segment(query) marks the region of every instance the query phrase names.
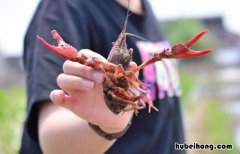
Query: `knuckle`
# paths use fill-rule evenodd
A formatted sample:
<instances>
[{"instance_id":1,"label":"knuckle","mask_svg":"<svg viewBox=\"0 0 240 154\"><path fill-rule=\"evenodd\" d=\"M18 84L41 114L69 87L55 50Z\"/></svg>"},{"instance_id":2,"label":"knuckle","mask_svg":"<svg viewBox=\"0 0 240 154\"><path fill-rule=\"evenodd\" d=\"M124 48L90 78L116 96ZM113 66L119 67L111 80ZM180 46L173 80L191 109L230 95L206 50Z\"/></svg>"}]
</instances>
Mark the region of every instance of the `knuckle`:
<instances>
[{"instance_id":1,"label":"knuckle","mask_svg":"<svg viewBox=\"0 0 240 154\"><path fill-rule=\"evenodd\" d=\"M90 58L95 58L106 62L107 60L101 55L91 50L87 49L83 49L79 51L81 53Z\"/></svg>"},{"instance_id":2,"label":"knuckle","mask_svg":"<svg viewBox=\"0 0 240 154\"><path fill-rule=\"evenodd\" d=\"M89 49L82 49L78 52L83 53L92 53L93 51Z\"/></svg>"}]
</instances>

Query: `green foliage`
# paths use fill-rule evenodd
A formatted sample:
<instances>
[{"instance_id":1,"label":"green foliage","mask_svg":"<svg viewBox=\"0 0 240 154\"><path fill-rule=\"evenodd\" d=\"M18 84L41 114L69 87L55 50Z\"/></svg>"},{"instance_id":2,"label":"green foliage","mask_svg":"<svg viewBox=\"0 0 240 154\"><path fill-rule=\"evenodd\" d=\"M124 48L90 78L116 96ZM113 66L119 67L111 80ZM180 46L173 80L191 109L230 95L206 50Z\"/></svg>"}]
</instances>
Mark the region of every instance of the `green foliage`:
<instances>
[{"instance_id":1,"label":"green foliage","mask_svg":"<svg viewBox=\"0 0 240 154\"><path fill-rule=\"evenodd\" d=\"M182 99L183 106L185 109L189 109L190 107L190 105L189 96L191 92L195 87L197 83L196 79L190 75L186 73L182 73L184 72L180 73L180 81L182 93L181 101Z\"/></svg>"},{"instance_id":2,"label":"green foliage","mask_svg":"<svg viewBox=\"0 0 240 154\"><path fill-rule=\"evenodd\" d=\"M18 152L20 144L20 140L22 132L22 128L23 120L25 113L25 91L23 88L13 87L15 88L4 89L0 89L0 154L14 154Z\"/></svg>"},{"instance_id":3,"label":"green foliage","mask_svg":"<svg viewBox=\"0 0 240 154\"><path fill-rule=\"evenodd\" d=\"M197 19L187 18L182 18L180 19L168 21L162 21L161 24L167 38L171 44L172 45L182 42L186 42L191 38L197 34L205 29L204 25L201 21ZM195 49L195 50L199 50L207 48L211 47L210 46L210 42L209 37L204 37L204 39L200 39L196 44L191 47Z\"/></svg>"},{"instance_id":4,"label":"green foliage","mask_svg":"<svg viewBox=\"0 0 240 154\"><path fill-rule=\"evenodd\" d=\"M230 115L226 113L216 101L209 101L208 104L208 106L206 114L206 126L207 134L206 134L209 138L209 142L211 142L215 145L220 144L231 144L233 145L233 149L231 150L218 150L218 154L234 154L238 153L237 150L236 144L234 142L234 135L232 129L233 131L233 126L232 121Z\"/></svg>"}]
</instances>

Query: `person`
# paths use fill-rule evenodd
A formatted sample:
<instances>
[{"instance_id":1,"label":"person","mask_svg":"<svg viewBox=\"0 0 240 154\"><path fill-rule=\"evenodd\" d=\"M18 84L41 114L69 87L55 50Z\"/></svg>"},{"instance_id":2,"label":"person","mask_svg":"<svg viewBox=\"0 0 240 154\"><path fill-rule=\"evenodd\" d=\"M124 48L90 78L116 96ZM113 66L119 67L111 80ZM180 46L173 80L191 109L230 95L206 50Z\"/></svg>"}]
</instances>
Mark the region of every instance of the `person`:
<instances>
[{"instance_id":1,"label":"person","mask_svg":"<svg viewBox=\"0 0 240 154\"><path fill-rule=\"evenodd\" d=\"M92 154L102 153L111 154L145 154L149 153L160 154L181 154L186 152L183 150L175 150L175 143L184 143L184 135L179 97L180 93L179 83L177 73L176 64L174 60L164 60L148 66L139 72L139 79L150 85L147 89L159 111L153 111L149 114L147 109L140 110L137 116L131 111L119 114L115 114L110 111L106 105L102 90L102 83L104 79L102 72L76 62L67 61L58 55L50 51L36 39L36 34L55 45L55 43L49 31L56 29L60 34L64 40L75 47L83 53L90 57L97 57L105 61L112 46L112 42L116 40L123 27L127 11L128 0L106 0L102 1L86 0L42 0L39 5L33 17L25 37L24 44L24 64L27 76L27 115L24 127L20 152L22 154L33 154L43 153L47 154L56 153L79 153L83 154L87 153ZM128 47L133 48L133 62L131 62L131 67L135 67L143 62L154 52L159 51L169 46L160 28L159 24L155 18L149 4L146 0L130 0L130 16L128 20L127 32L140 36L150 41L139 40L138 38L129 36L127 38ZM109 141L97 132L99 130L107 134L116 134L127 131ZM96 131L89 123L97 127Z\"/></svg>"}]
</instances>

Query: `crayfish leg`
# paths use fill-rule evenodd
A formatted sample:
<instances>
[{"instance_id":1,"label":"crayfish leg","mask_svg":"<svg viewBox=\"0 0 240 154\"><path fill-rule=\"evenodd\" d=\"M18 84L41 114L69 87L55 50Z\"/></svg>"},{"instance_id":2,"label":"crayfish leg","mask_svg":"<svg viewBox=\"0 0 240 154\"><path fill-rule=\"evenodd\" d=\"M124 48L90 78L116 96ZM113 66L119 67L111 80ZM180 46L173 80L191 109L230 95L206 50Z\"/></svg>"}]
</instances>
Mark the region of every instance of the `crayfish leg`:
<instances>
[{"instance_id":1,"label":"crayfish leg","mask_svg":"<svg viewBox=\"0 0 240 154\"><path fill-rule=\"evenodd\" d=\"M142 82L137 78L132 70L124 70L123 66L121 65L117 65L116 69L114 74L117 76L118 75L123 74L127 81L130 83L134 84L133 81L135 82L142 87L146 88L146 87L150 86L149 85Z\"/></svg>"},{"instance_id":2,"label":"crayfish leg","mask_svg":"<svg viewBox=\"0 0 240 154\"><path fill-rule=\"evenodd\" d=\"M161 61L163 54L165 54L168 50L169 52L169 49L165 49L161 52L160 52L152 54L152 56L136 68L131 71L135 72L140 71L142 69L146 66L153 63L157 61Z\"/></svg>"},{"instance_id":3,"label":"crayfish leg","mask_svg":"<svg viewBox=\"0 0 240 154\"><path fill-rule=\"evenodd\" d=\"M153 109L156 111L158 111L158 110L154 105L152 100L149 94L146 93L145 96L147 98L148 110L149 114L150 113L152 108Z\"/></svg>"},{"instance_id":4,"label":"crayfish leg","mask_svg":"<svg viewBox=\"0 0 240 154\"><path fill-rule=\"evenodd\" d=\"M134 110L134 114L137 116L139 112L137 111L145 108L145 106L135 106L133 107L132 107L122 110L123 114L126 112Z\"/></svg>"},{"instance_id":5,"label":"crayfish leg","mask_svg":"<svg viewBox=\"0 0 240 154\"><path fill-rule=\"evenodd\" d=\"M109 91L109 93L112 97L112 98L116 100L127 104L131 104L132 106L136 106L136 104L131 100L134 99L132 100L136 99L130 96L126 94L128 93L126 93L121 92L121 94L121 95L125 97L125 99L118 96L113 92L119 92L121 91Z\"/></svg>"},{"instance_id":6,"label":"crayfish leg","mask_svg":"<svg viewBox=\"0 0 240 154\"><path fill-rule=\"evenodd\" d=\"M129 71L125 71L125 75L126 74L128 78L130 78L140 86L144 88L148 87L149 85L144 83L137 78L132 70L127 70Z\"/></svg>"}]
</instances>

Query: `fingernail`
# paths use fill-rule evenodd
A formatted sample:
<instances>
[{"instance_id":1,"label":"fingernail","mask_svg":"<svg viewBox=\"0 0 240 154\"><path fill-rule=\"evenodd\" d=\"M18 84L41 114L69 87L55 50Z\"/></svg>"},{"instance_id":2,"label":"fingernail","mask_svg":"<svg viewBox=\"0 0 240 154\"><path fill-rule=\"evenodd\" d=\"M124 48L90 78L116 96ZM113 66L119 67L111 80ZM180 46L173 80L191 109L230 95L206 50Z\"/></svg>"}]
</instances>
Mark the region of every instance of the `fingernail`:
<instances>
[{"instance_id":1,"label":"fingernail","mask_svg":"<svg viewBox=\"0 0 240 154\"><path fill-rule=\"evenodd\" d=\"M97 81L102 81L103 77L103 73L101 72L96 71L94 72L93 73L93 78Z\"/></svg>"},{"instance_id":2,"label":"fingernail","mask_svg":"<svg viewBox=\"0 0 240 154\"><path fill-rule=\"evenodd\" d=\"M87 80L83 80L82 82L85 87L88 88L93 88L94 84L94 82Z\"/></svg>"}]
</instances>

